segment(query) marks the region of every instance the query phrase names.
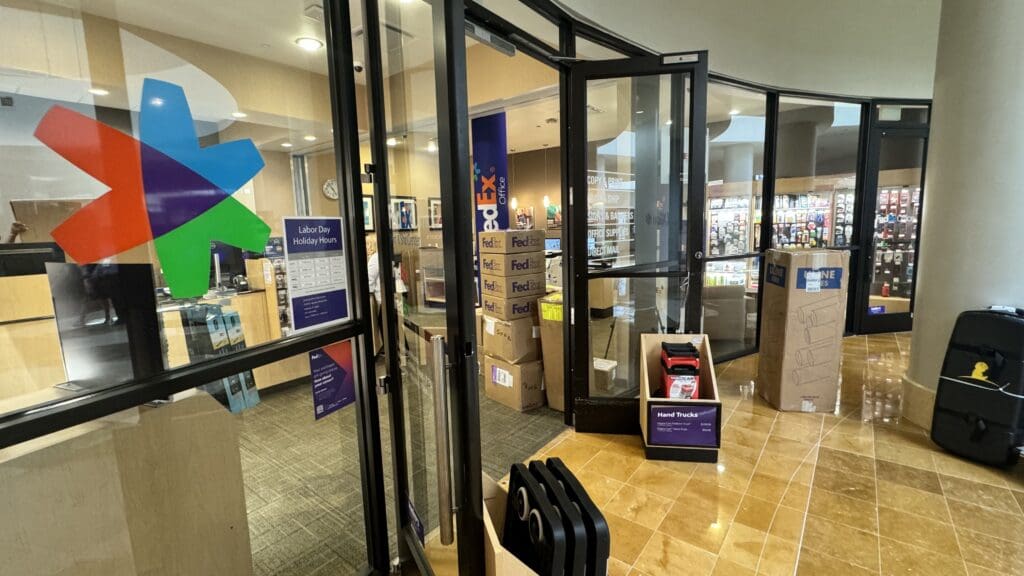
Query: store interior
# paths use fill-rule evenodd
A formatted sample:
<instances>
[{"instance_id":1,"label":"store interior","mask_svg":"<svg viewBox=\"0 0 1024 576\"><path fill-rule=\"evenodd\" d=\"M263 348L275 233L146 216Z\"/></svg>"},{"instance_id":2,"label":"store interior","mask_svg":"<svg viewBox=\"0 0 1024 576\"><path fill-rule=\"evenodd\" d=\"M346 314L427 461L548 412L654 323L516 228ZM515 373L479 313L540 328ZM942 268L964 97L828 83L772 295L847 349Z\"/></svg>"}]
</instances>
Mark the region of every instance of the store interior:
<instances>
[{"instance_id":1,"label":"store interior","mask_svg":"<svg viewBox=\"0 0 1024 576\"><path fill-rule=\"evenodd\" d=\"M60 105L130 134L137 133L143 78L158 77L184 87L201 146L251 139L265 164L258 175L232 195L281 236L286 216L336 216L340 211L325 49L296 46L296 38L323 39L322 23L281 4L266 5L256 18L237 19L238 2L215 7L197 0L176 0L159 9L139 3L97 3L82 11L47 2L0 3L0 27L23 32L1 35L0 77L0 133L0 232L23 223L17 242L0 247L0 413L147 375L128 361L126 315L98 276L77 269L53 243L53 229L109 187L99 174L87 175L34 138L35 128L51 106ZM257 574L314 574L355 571L365 550L354 409L323 423L313 419L308 356L300 355L252 370L261 403L238 414L237 443L253 566ZM384 26L388 194L405 410L411 462L412 498L428 529L436 524L432 363L428 343L445 329L445 299L430 8L428 3L402 3L401 26ZM764 92L713 82L708 93L708 151L703 326L717 354L732 356L756 351L761 260L767 102ZM470 119L506 114L510 228L544 230L546 292L559 292L564 284L561 131L558 70L514 49L472 37L466 39ZM854 239L861 105L782 97L779 108L771 247L838 247ZM239 312L247 347L275 341L292 333L279 254L270 242L262 254L215 244L208 293L184 302L170 297L158 265L153 241L110 257L102 266L148 265L151 300L138 303L158 327L164 370L208 359L189 348L182 311L206 305ZM641 264L636 215L641 209L636 192L627 81L607 80L588 86L588 157L598 168L589 173L588 255L595 268ZM633 363L630 336L640 328L660 332L680 322L667 280L589 279L592 360L600 382L592 394L635 397L638 386L629 367ZM889 150L878 180L871 308L888 312L909 310L920 199L920 148ZM546 405L521 412L492 399L480 386L482 470L496 479L567 431L564 413ZM365 70L356 74L359 127L363 163L372 163ZM373 183L362 185L367 253L378 252ZM581 40L577 48L583 60L616 57L609 49ZM54 266L75 272L60 295ZM391 441L385 428L382 449L389 462ZM357 3L353 3L353 22L361 21ZM240 39L266 38L255 46ZM392 469L384 467L390 492ZM238 34L222 34L228 23Z\"/></svg>"}]
</instances>

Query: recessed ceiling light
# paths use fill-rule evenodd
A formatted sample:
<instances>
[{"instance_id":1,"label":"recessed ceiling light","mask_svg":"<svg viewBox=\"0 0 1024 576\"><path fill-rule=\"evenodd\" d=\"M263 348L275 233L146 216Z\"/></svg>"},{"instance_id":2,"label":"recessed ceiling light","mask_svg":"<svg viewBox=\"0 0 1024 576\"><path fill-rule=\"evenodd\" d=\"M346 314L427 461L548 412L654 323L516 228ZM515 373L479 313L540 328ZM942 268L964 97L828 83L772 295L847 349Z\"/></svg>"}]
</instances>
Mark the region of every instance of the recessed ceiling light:
<instances>
[{"instance_id":1,"label":"recessed ceiling light","mask_svg":"<svg viewBox=\"0 0 1024 576\"><path fill-rule=\"evenodd\" d=\"M386 145L390 147L394 147L397 146L398 142L396 138L392 137L386 140Z\"/></svg>"},{"instance_id":2,"label":"recessed ceiling light","mask_svg":"<svg viewBox=\"0 0 1024 576\"><path fill-rule=\"evenodd\" d=\"M729 111L729 115L738 115L741 113L739 109L732 109Z\"/></svg>"},{"instance_id":3,"label":"recessed ceiling light","mask_svg":"<svg viewBox=\"0 0 1024 576\"><path fill-rule=\"evenodd\" d=\"M285 142L280 145L285 148L290 148L293 146L292 143L288 142Z\"/></svg>"},{"instance_id":4,"label":"recessed ceiling light","mask_svg":"<svg viewBox=\"0 0 1024 576\"><path fill-rule=\"evenodd\" d=\"M163 99L158 97L155 97L150 100L150 104L158 107L163 105L164 104L164 100Z\"/></svg>"},{"instance_id":5,"label":"recessed ceiling light","mask_svg":"<svg viewBox=\"0 0 1024 576\"><path fill-rule=\"evenodd\" d=\"M109 91L105 89L99 88L92 88L87 91L91 94L98 96L104 96L109 95Z\"/></svg>"},{"instance_id":6,"label":"recessed ceiling light","mask_svg":"<svg viewBox=\"0 0 1024 576\"><path fill-rule=\"evenodd\" d=\"M311 142L315 141L317 139L315 135L307 135L302 138L306 141Z\"/></svg>"},{"instance_id":7,"label":"recessed ceiling light","mask_svg":"<svg viewBox=\"0 0 1024 576\"><path fill-rule=\"evenodd\" d=\"M323 47L323 42L318 39L310 37L300 37L295 39L295 43L304 50L311 52L315 52Z\"/></svg>"},{"instance_id":8,"label":"recessed ceiling light","mask_svg":"<svg viewBox=\"0 0 1024 576\"><path fill-rule=\"evenodd\" d=\"M235 111L230 114L235 118L243 118L247 117L247 114L243 112L239 111Z\"/></svg>"},{"instance_id":9,"label":"recessed ceiling light","mask_svg":"<svg viewBox=\"0 0 1024 576\"><path fill-rule=\"evenodd\" d=\"M665 122L665 125L672 125L672 120L670 119Z\"/></svg>"},{"instance_id":10,"label":"recessed ceiling light","mask_svg":"<svg viewBox=\"0 0 1024 576\"><path fill-rule=\"evenodd\" d=\"M426 149L429 152L437 152L438 148L437 143L433 140L429 140Z\"/></svg>"}]
</instances>

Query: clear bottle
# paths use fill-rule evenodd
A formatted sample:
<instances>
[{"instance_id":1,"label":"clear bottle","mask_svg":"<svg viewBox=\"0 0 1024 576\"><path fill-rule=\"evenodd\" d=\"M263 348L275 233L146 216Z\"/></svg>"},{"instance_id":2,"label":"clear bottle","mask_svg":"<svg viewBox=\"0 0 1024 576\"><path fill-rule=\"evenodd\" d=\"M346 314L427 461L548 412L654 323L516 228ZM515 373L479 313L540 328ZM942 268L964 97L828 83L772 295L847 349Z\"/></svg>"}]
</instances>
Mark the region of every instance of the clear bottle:
<instances>
[{"instance_id":1,"label":"clear bottle","mask_svg":"<svg viewBox=\"0 0 1024 576\"><path fill-rule=\"evenodd\" d=\"M891 423L895 415L895 407L894 396L892 392L886 392L884 399L882 413L882 421L886 423Z\"/></svg>"}]
</instances>

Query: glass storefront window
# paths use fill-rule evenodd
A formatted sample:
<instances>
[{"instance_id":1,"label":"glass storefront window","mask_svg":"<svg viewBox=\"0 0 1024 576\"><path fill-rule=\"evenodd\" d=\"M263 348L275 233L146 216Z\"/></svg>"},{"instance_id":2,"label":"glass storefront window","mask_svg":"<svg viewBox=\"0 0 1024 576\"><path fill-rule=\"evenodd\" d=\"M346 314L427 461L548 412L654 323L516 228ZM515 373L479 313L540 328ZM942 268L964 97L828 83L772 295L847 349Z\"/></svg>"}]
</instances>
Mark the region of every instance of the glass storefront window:
<instances>
[{"instance_id":1,"label":"glass storefront window","mask_svg":"<svg viewBox=\"0 0 1024 576\"><path fill-rule=\"evenodd\" d=\"M760 257L745 258L711 261L706 264L702 296L703 314L703 333L708 334L712 348L717 357L755 350L757 340L758 298Z\"/></svg>"},{"instance_id":2,"label":"glass storefront window","mask_svg":"<svg viewBox=\"0 0 1024 576\"><path fill-rule=\"evenodd\" d=\"M0 291L13 297L0 301L0 340L18 352L0 364L0 403L11 402L12 408L82 390L101 388L226 353L227 348L203 344L206 327L195 341L200 318L219 316L238 323L247 347L278 340L296 326L289 294L289 269L283 253L284 217L340 216L323 25L286 6L267 2L241 35L221 33L249 3L231 2L212 13L198 5L171 13L146 4L126 2L88 3L81 10L32 1L0 7L0 127L6 151L0 163L0 226L8 243L0 244ZM299 358L254 371L255 386L262 389L310 375L308 364ZM347 274L340 273L330 281L347 283Z\"/></svg>"},{"instance_id":3,"label":"glass storefront window","mask_svg":"<svg viewBox=\"0 0 1024 576\"><path fill-rule=\"evenodd\" d=\"M849 244L856 224L854 209L860 129L862 118L861 106L856 104L789 97L781 97L779 107L774 214L771 246L781 248L841 247Z\"/></svg>"},{"instance_id":4,"label":"glass storefront window","mask_svg":"<svg viewBox=\"0 0 1024 576\"><path fill-rule=\"evenodd\" d=\"M765 94L719 83L710 83L708 91L708 165L706 211L706 255L712 257L743 254L758 251L761 231L766 102Z\"/></svg>"},{"instance_id":5,"label":"glass storefront window","mask_svg":"<svg viewBox=\"0 0 1024 576\"><path fill-rule=\"evenodd\" d=\"M278 340L304 327L298 317L318 309L291 304L298 291L349 285L345 255L310 267L284 257L286 217L348 218L340 206L324 25L291 3L231 0L219 3L69 2L25 1L0 4L0 229L16 232L0 246L0 413L100 389ZM167 398L0 451L0 479L13 498L1 505L0 557L15 559L14 573L68 573L87 565L100 573L257 574L357 572L367 561L355 408L330 409L351 403L362 367L350 340L231 376ZM311 385L313 374L338 369L338 393L327 398ZM327 219L317 233L346 242L335 222ZM350 297L324 296L351 311Z\"/></svg>"}]
</instances>

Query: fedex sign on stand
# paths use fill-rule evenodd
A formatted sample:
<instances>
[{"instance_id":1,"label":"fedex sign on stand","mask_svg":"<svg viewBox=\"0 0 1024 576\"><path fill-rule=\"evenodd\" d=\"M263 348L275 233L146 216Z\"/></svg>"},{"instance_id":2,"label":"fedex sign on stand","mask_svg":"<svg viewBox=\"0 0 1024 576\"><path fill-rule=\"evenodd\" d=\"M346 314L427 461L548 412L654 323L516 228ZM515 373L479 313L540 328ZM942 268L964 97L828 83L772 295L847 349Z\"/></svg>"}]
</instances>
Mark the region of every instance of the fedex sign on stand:
<instances>
[{"instance_id":1,"label":"fedex sign on stand","mask_svg":"<svg viewBox=\"0 0 1024 576\"><path fill-rule=\"evenodd\" d=\"M476 208L476 233L504 230L509 228L508 195L508 169L506 123L505 112L499 112L494 114L473 119L471 123L472 139L472 151L474 163L473 185Z\"/></svg>"}]
</instances>

